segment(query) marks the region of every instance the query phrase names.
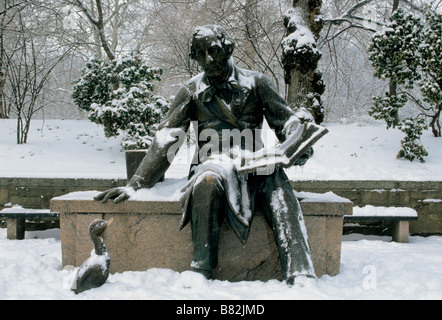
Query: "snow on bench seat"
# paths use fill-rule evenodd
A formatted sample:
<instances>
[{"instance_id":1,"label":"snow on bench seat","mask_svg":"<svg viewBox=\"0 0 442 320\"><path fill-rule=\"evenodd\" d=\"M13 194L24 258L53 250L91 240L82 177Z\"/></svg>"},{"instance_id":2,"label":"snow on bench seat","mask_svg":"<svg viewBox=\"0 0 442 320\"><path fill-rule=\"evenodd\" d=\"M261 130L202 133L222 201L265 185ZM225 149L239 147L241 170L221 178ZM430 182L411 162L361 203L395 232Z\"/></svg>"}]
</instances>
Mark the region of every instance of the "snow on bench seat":
<instances>
[{"instance_id":1,"label":"snow on bench seat","mask_svg":"<svg viewBox=\"0 0 442 320\"><path fill-rule=\"evenodd\" d=\"M1 210L0 211L0 217L13 218L30 218L53 217L58 217L58 213L56 213L50 212L50 209L39 209L23 208L22 206L18 205L13 205L15 206L5 208Z\"/></svg>"},{"instance_id":2,"label":"snow on bench seat","mask_svg":"<svg viewBox=\"0 0 442 320\"><path fill-rule=\"evenodd\" d=\"M55 212L51 212L50 209L38 209L24 208L19 205L13 205L15 206L5 208L0 211L0 218L7 218L7 239L13 240L14 239L20 240L24 239L25 233L25 220L28 219L55 218L59 218L59 213Z\"/></svg>"},{"instance_id":3,"label":"snow on bench seat","mask_svg":"<svg viewBox=\"0 0 442 320\"><path fill-rule=\"evenodd\" d=\"M363 207L357 207L357 206L353 208L353 214L351 215L344 216L345 221L366 220L417 220L418 216L416 210L408 207L382 207L367 205Z\"/></svg>"},{"instance_id":4,"label":"snow on bench seat","mask_svg":"<svg viewBox=\"0 0 442 320\"><path fill-rule=\"evenodd\" d=\"M409 239L409 221L413 221L418 219L418 215L415 209L404 207L387 207L367 205L363 207L353 207L353 215L344 215L344 222L353 221L367 221L371 220L384 221L393 221L393 241L404 243L408 243Z\"/></svg>"}]
</instances>

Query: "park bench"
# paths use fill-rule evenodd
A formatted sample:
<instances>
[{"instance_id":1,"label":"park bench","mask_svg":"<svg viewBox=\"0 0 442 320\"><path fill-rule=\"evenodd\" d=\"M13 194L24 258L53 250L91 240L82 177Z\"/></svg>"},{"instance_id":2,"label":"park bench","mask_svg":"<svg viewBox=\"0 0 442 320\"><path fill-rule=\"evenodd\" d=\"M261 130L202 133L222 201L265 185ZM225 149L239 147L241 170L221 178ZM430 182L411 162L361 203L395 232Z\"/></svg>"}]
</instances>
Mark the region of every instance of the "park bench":
<instances>
[{"instance_id":1,"label":"park bench","mask_svg":"<svg viewBox=\"0 0 442 320\"><path fill-rule=\"evenodd\" d=\"M26 227L26 220L30 220L47 219L49 218L58 220L60 214L56 212L52 212L48 209L36 209L24 208L18 205L14 205L14 206L7 208L2 209L0 212L0 218L6 218L7 228L7 239L14 240L20 240L24 239Z\"/></svg>"},{"instance_id":2,"label":"park bench","mask_svg":"<svg viewBox=\"0 0 442 320\"><path fill-rule=\"evenodd\" d=\"M414 221L418 219L417 213L414 209L406 207L379 207L368 205L361 207L353 207L353 215L344 215L344 222L367 221L389 221L393 222L393 228L392 241L403 243L408 243L409 239L409 221Z\"/></svg>"}]
</instances>

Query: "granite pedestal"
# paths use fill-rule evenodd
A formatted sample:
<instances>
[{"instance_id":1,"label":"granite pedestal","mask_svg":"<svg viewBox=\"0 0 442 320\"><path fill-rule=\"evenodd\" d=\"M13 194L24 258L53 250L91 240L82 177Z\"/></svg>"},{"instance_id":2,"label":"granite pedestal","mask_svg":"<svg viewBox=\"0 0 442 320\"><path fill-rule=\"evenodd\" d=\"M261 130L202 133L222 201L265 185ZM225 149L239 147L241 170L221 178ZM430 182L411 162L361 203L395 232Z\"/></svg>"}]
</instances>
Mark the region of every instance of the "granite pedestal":
<instances>
[{"instance_id":1,"label":"granite pedestal","mask_svg":"<svg viewBox=\"0 0 442 320\"><path fill-rule=\"evenodd\" d=\"M50 205L51 211L60 213L60 222L63 266L71 265L78 266L89 257L92 247L88 232L88 226L93 219L100 218L107 220L113 218L114 222L103 236L111 258L111 273L129 271L142 271L151 268L167 268L180 272L190 269L190 264L193 258L193 251L190 226L186 226L183 230L179 231L178 226L181 216L181 209L178 201L128 201L118 204L97 202L92 199L98 192L76 192L52 199ZM239 241L226 222L223 226L220 236L219 253L219 264L213 274L214 278L233 281L283 279L272 231L267 225L263 216L258 214L253 221L249 238L245 246ZM338 274L340 267L343 216L352 214L352 201L329 194L308 196L300 201L303 212L312 253L312 258L317 276Z\"/></svg>"}]
</instances>

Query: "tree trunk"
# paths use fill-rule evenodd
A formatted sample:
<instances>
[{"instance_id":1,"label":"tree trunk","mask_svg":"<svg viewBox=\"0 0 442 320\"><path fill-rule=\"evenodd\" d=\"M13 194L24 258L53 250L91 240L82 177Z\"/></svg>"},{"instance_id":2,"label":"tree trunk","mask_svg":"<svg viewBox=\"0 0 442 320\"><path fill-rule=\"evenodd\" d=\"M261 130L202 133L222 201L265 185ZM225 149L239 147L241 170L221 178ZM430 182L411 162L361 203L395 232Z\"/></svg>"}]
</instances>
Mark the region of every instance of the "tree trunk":
<instances>
[{"instance_id":1,"label":"tree trunk","mask_svg":"<svg viewBox=\"0 0 442 320\"><path fill-rule=\"evenodd\" d=\"M111 48L114 53L117 48L118 42L118 37L120 25L120 13L121 5L119 2L119 0L116 0L115 2L114 17L114 24L112 32L112 39Z\"/></svg>"},{"instance_id":2,"label":"tree trunk","mask_svg":"<svg viewBox=\"0 0 442 320\"><path fill-rule=\"evenodd\" d=\"M322 2L321 0L293 0L293 7L284 13L284 25L287 31L286 36L282 43L283 49L282 61L284 66L286 87L286 99L294 111L306 110L311 114L314 121L319 124L324 120L324 114L321 97L325 89L325 86L322 80L322 74L317 67L322 53L317 49L316 42L323 25L320 13Z\"/></svg>"},{"instance_id":3,"label":"tree trunk","mask_svg":"<svg viewBox=\"0 0 442 320\"><path fill-rule=\"evenodd\" d=\"M96 25L98 32L102 45L103 48L107 56L110 61L114 60L116 57L115 53L112 49L106 37L104 27L105 27L104 23L104 19L102 5L101 0L96 0L96 3L98 15L98 22Z\"/></svg>"},{"instance_id":4,"label":"tree trunk","mask_svg":"<svg viewBox=\"0 0 442 320\"><path fill-rule=\"evenodd\" d=\"M95 44L94 49L96 53L96 57L99 59L102 59L103 57L102 50L102 46L99 45L100 41L101 41L99 35L99 30L95 27L93 25L92 29L94 30L92 30L94 41ZM90 0L90 4L91 12L95 17L96 14L95 9L95 5L94 0Z\"/></svg>"},{"instance_id":5,"label":"tree trunk","mask_svg":"<svg viewBox=\"0 0 442 320\"><path fill-rule=\"evenodd\" d=\"M0 119L8 119L9 117L9 112L4 95L4 91L6 79L5 78L6 76L4 72L3 59L3 48L0 48Z\"/></svg>"},{"instance_id":6,"label":"tree trunk","mask_svg":"<svg viewBox=\"0 0 442 320\"><path fill-rule=\"evenodd\" d=\"M244 49L246 53L244 58L244 62L250 69L254 70L256 65L256 45L257 41L256 36L257 32L256 21L257 9L258 9L256 0L247 0L244 10L245 28L245 32L246 40L244 43Z\"/></svg>"},{"instance_id":7,"label":"tree trunk","mask_svg":"<svg viewBox=\"0 0 442 320\"><path fill-rule=\"evenodd\" d=\"M97 12L98 17L94 16L92 11L87 8L82 2L81 0L76 0L75 4L81 9L88 19L91 24L96 28L96 33L99 39L100 39L101 45L109 60L113 61L116 57L115 53L111 45L108 41L105 34L105 29L104 31L105 26L103 13L102 0L95 0L95 4ZM91 2L91 8L93 8L92 1Z\"/></svg>"},{"instance_id":8,"label":"tree trunk","mask_svg":"<svg viewBox=\"0 0 442 320\"><path fill-rule=\"evenodd\" d=\"M6 16L6 1L3 9L5 14L0 15L1 19L0 24L0 119L5 119L9 118L9 111L5 99L4 92L6 81L6 77L4 55L4 34L5 26L4 19Z\"/></svg>"},{"instance_id":9,"label":"tree trunk","mask_svg":"<svg viewBox=\"0 0 442 320\"><path fill-rule=\"evenodd\" d=\"M390 79L389 84L389 93L390 97L398 95L397 94L397 86L395 82ZM391 116L393 118L392 127L395 128L399 123L399 115L396 111L395 113L392 113ZM398 8L399 4L399 0L393 0L392 15Z\"/></svg>"},{"instance_id":10,"label":"tree trunk","mask_svg":"<svg viewBox=\"0 0 442 320\"><path fill-rule=\"evenodd\" d=\"M440 122L440 117L442 110L442 106L440 103L436 108L436 112L434 116L431 118L431 122L430 125L432 129L432 132L435 137L442 137L441 127Z\"/></svg>"}]
</instances>

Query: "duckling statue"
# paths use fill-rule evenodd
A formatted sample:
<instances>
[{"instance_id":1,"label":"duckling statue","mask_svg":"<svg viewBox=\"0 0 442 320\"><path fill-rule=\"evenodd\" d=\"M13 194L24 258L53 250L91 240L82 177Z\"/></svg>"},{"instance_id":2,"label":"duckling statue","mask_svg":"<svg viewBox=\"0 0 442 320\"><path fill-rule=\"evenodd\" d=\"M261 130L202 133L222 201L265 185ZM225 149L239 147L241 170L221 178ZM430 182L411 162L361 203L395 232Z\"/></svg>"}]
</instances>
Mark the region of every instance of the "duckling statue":
<instances>
[{"instance_id":1,"label":"duckling statue","mask_svg":"<svg viewBox=\"0 0 442 320\"><path fill-rule=\"evenodd\" d=\"M94 219L89 226L89 232L94 248L91 253L91 255L79 268L72 284L71 290L76 294L94 288L99 287L105 283L109 275L110 257L107 251L102 235L106 228L113 222L113 218L107 221L100 219Z\"/></svg>"}]
</instances>

